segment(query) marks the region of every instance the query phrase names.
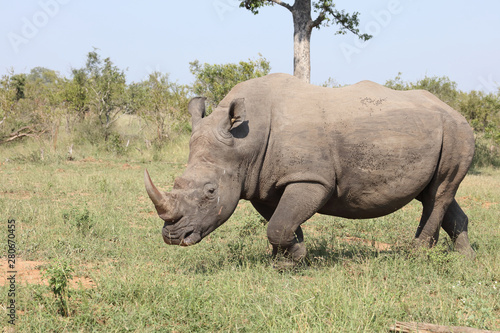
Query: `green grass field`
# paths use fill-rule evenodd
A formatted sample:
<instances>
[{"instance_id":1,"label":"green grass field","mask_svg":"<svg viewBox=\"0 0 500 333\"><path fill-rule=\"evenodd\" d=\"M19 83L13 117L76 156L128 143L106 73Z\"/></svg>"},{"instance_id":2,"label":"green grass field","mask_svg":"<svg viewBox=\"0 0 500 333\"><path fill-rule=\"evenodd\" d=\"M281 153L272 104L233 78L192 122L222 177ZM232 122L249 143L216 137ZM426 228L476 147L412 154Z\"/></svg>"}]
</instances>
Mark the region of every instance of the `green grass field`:
<instances>
[{"instance_id":1,"label":"green grass field","mask_svg":"<svg viewBox=\"0 0 500 333\"><path fill-rule=\"evenodd\" d=\"M247 202L242 201L231 219L196 246L186 248L164 245L161 235L162 224L144 190L143 171L148 168L157 186L164 190L169 190L175 177L183 171L187 158L187 138L183 137L160 151L132 149L124 158L87 145L74 147L73 160L69 161L62 142L56 153L48 144L30 142L0 147L0 199L2 267L7 268L8 219L16 219L16 266L23 262L37 262L35 269L16 280L16 331L21 332L216 332L386 332L395 321L412 321L500 330L500 170L482 169L468 175L460 188L457 199L470 218L469 237L478 257L473 261L468 261L451 251L447 235L443 232L438 246L427 253L414 253L409 246L420 218L420 204L414 202L392 215L372 220L352 220L316 215L303 226L311 262L308 267L286 272L273 270L265 224ZM40 271L55 279L64 280L64 275L55 275L66 267L74 270L66 302L68 315L64 316L60 299L46 284L28 277ZM0 287L3 329L12 330L7 315L9 284Z\"/></svg>"}]
</instances>

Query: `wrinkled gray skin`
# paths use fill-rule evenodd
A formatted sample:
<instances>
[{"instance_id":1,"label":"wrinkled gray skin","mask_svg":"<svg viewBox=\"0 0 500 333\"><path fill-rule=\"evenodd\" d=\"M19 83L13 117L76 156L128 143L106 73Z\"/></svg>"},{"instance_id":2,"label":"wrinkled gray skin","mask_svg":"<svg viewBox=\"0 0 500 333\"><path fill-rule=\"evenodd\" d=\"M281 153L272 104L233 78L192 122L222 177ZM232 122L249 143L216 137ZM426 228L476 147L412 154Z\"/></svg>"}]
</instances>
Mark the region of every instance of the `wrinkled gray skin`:
<instances>
[{"instance_id":1,"label":"wrinkled gray skin","mask_svg":"<svg viewBox=\"0 0 500 333\"><path fill-rule=\"evenodd\" d=\"M281 251L298 262L306 256L301 225L315 213L358 219L375 218L394 212L416 198L422 203L423 212L415 237L415 245L431 247L437 242L441 226L449 235L460 253L473 257L467 234L468 219L454 198L457 190L471 163L474 151L474 136L471 128L460 114L426 91L395 91L366 80L348 87L335 89L312 86L286 74L274 74L247 81L233 88L210 116L204 117L204 98L194 98L189 105L193 127L188 165L183 175L175 180L171 193L160 193L145 172L146 188L161 218L165 221L162 233L165 243L185 246L196 244L228 219L241 199L249 200L260 214L269 221L267 234L275 255Z\"/></svg>"}]
</instances>

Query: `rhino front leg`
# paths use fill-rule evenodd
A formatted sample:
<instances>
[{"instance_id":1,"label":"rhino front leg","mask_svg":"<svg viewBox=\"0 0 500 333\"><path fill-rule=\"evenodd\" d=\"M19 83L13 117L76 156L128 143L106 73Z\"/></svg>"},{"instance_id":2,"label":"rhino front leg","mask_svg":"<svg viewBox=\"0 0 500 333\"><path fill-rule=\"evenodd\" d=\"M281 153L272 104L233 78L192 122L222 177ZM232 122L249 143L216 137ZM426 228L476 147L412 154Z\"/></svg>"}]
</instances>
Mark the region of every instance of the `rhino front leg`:
<instances>
[{"instance_id":1,"label":"rhino front leg","mask_svg":"<svg viewBox=\"0 0 500 333\"><path fill-rule=\"evenodd\" d=\"M250 200L253 206L262 217L268 222L269 222L276 209L276 206L271 206L254 200Z\"/></svg>"},{"instance_id":2,"label":"rhino front leg","mask_svg":"<svg viewBox=\"0 0 500 333\"><path fill-rule=\"evenodd\" d=\"M303 234L300 225L308 219L322 207L328 199L330 194L322 184L305 182L303 183L292 183L287 185L275 211L269 221L267 232L268 239L273 247L273 257L281 252L290 257L294 262L298 262L305 258L307 251L303 242Z\"/></svg>"},{"instance_id":3,"label":"rhino front leg","mask_svg":"<svg viewBox=\"0 0 500 333\"><path fill-rule=\"evenodd\" d=\"M255 201L251 201L252 204L259 214L268 222L269 222L276 209L276 206L269 206ZM301 227L299 226L295 231L295 235L298 242L303 242L304 237L303 234Z\"/></svg>"}]
</instances>

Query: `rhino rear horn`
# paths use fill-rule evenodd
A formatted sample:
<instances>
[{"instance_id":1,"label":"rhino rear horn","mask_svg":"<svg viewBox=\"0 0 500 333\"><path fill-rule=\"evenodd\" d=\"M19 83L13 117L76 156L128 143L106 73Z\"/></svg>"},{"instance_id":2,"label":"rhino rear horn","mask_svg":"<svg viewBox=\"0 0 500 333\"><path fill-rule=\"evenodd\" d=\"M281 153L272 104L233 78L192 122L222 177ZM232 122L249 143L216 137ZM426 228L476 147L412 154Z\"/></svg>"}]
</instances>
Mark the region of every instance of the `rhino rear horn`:
<instances>
[{"instance_id":1,"label":"rhino rear horn","mask_svg":"<svg viewBox=\"0 0 500 333\"><path fill-rule=\"evenodd\" d=\"M192 128L194 129L205 115L205 104L206 98L204 97L196 97L192 99L191 100L188 105L188 110L191 115Z\"/></svg>"}]
</instances>

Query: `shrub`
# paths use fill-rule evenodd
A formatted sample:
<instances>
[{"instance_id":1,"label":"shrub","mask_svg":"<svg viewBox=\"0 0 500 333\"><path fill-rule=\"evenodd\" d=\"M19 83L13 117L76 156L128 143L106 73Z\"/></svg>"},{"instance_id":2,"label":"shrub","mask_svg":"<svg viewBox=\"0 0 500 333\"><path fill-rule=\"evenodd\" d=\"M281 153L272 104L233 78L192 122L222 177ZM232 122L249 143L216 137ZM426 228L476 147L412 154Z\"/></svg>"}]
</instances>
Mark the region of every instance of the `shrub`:
<instances>
[{"instance_id":1,"label":"shrub","mask_svg":"<svg viewBox=\"0 0 500 333\"><path fill-rule=\"evenodd\" d=\"M206 63L202 65L196 60L190 63L190 71L195 77L195 82L193 85L193 90L196 95L207 97L208 108L207 113L210 113L235 85L239 83L250 79L267 75L271 69L269 61L261 56L256 60L249 59L248 62L241 61L237 64L233 63L223 64L217 64L211 65Z\"/></svg>"},{"instance_id":2,"label":"shrub","mask_svg":"<svg viewBox=\"0 0 500 333\"><path fill-rule=\"evenodd\" d=\"M70 315L69 308L69 301L70 295L69 286L69 282L72 278L73 269L69 265L67 262L59 262L49 265L45 270L44 275L48 280L50 289L55 296L58 307L58 311L61 315L66 317Z\"/></svg>"}]
</instances>

